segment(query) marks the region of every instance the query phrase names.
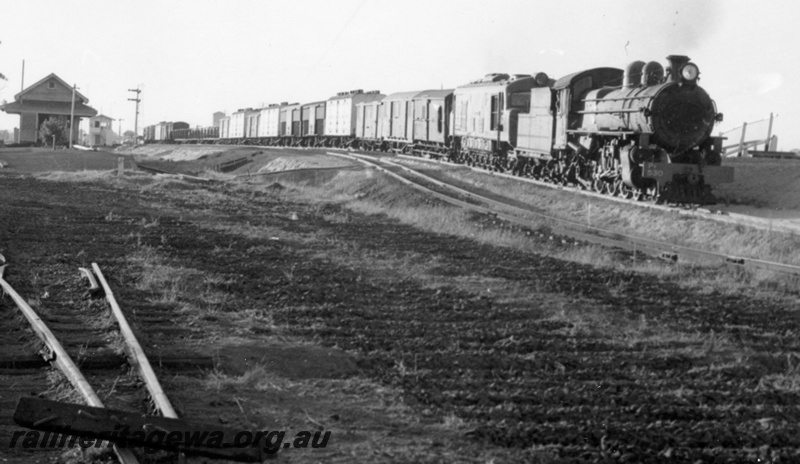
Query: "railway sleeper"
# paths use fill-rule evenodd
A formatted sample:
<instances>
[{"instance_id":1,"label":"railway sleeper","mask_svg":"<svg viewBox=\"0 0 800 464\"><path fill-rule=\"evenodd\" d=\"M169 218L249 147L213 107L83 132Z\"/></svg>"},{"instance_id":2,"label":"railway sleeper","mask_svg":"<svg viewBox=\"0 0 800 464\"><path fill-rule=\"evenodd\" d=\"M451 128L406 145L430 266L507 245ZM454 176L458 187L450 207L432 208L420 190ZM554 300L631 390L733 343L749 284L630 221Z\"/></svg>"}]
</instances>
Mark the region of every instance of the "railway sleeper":
<instances>
[{"instance_id":1,"label":"railway sleeper","mask_svg":"<svg viewBox=\"0 0 800 464\"><path fill-rule=\"evenodd\" d=\"M214 369L213 357L207 356L161 356L153 358L153 364L163 369L172 370L194 371L198 369ZM42 357L34 355L8 356L9 355L0 356L0 372L9 375L21 370L46 368L51 364ZM112 352L102 354L80 359L80 367L85 370L108 370L117 369L128 364L126 357Z\"/></svg>"}]
</instances>

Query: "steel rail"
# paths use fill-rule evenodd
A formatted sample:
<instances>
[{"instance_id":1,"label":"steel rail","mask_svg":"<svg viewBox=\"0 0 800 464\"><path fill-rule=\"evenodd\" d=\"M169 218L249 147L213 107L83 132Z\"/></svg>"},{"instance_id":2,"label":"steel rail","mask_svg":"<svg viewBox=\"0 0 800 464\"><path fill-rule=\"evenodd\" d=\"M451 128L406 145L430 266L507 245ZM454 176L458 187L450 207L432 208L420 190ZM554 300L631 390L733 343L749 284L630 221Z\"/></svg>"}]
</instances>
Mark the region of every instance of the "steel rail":
<instances>
[{"instance_id":1,"label":"steel rail","mask_svg":"<svg viewBox=\"0 0 800 464\"><path fill-rule=\"evenodd\" d=\"M6 294L12 298L26 318L35 334L45 345L50 352L46 354L42 353L43 357L61 370L73 386L83 397L89 406L105 408L100 399L85 377L55 336L37 314L2 276L6 265L4 257L0 254L0 285ZM138 460L130 449L117 447L116 443L113 447L122 464L138 464Z\"/></svg>"},{"instance_id":2,"label":"steel rail","mask_svg":"<svg viewBox=\"0 0 800 464\"><path fill-rule=\"evenodd\" d=\"M798 266L695 249L690 247L662 242L624 234L549 215L512 205L477 194L438 180L414 170L388 160L380 160L383 162L401 169L436 185L494 206L511 210L519 214L532 215L561 226L556 228L559 234L569 236L576 239L613 246L633 251L648 250L655 252L658 257L676 261L679 255L686 257L717 260L725 264L766 269L779 272L800 275L800 266ZM518 216L506 214L459 200L429 189L381 167L375 159L364 155L342 154L330 152L328 154L354 159L375 167L406 184L429 193L449 203L454 204L484 213L495 214L502 219L527 226L536 226ZM566 228L572 227L578 230Z\"/></svg>"},{"instance_id":3,"label":"steel rail","mask_svg":"<svg viewBox=\"0 0 800 464\"><path fill-rule=\"evenodd\" d=\"M347 157L361 162L367 166L372 167L396 179L402 183L418 190L422 192L433 196L447 203L468 209L527 227L535 228L539 225L523 219L472 203L466 202L427 188L408 179L367 160L356 158L351 158L347 155L334 153L328 153L335 156ZM575 239L610 246L637 251L635 247L631 248L627 243L611 238L602 237L574 231L564 231L563 235L567 235ZM470 193L469 197L477 197Z\"/></svg>"},{"instance_id":4,"label":"steel rail","mask_svg":"<svg viewBox=\"0 0 800 464\"><path fill-rule=\"evenodd\" d=\"M319 167L309 168L301 168L278 171L260 172L244 174L237 174L234 178L238 179L243 178L247 179L258 176L266 176L283 174L287 173L310 172L315 172L334 171L332 170L340 171L346 169L355 168L362 169L357 165L352 165L350 166Z\"/></svg>"},{"instance_id":5,"label":"steel rail","mask_svg":"<svg viewBox=\"0 0 800 464\"><path fill-rule=\"evenodd\" d=\"M112 291L97 263L92 263L92 268L105 293L106 298L119 325L121 333L129 350L129 361L138 368L140 375L144 381L156 407L164 417L173 418L178 418L177 414L163 390L153 369L141 346L135 336L112 292Z\"/></svg>"},{"instance_id":6,"label":"steel rail","mask_svg":"<svg viewBox=\"0 0 800 464\"><path fill-rule=\"evenodd\" d=\"M727 224L740 225L768 231L774 231L796 235L800 234L800 227L793 227L789 225L775 224L774 220L718 210L714 211L706 208L695 208L689 209L646 202L638 202L572 187L559 185L525 177L517 176L505 173L488 171L484 169L445 161L428 159L407 155L397 155L398 157L407 159L411 161L432 163L456 167L466 168L478 173L510 179L556 190L561 190L593 198L625 204L640 208L649 209L696 217Z\"/></svg>"}]
</instances>

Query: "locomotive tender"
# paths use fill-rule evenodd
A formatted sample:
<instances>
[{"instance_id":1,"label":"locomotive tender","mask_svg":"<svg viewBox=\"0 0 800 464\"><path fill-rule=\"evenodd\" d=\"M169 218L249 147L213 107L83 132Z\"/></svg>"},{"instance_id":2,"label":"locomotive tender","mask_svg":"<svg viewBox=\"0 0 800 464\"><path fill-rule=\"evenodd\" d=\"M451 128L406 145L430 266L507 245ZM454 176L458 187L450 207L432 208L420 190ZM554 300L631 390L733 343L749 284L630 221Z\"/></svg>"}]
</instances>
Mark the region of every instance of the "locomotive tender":
<instances>
[{"instance_id":1,"label":"locomotive tender","mask_svg":"<svg viewBox=\"0 0 800 464\"><path fill-rule=\"evenodd\" d=\"M553 80L545 74L493 74L452 90L426 90L383 95L378 92L344 91L324 102L273 105L259 110L242 110L223 120L218 131L187 129L171 131L174 141L185 142L254 144L272 146L343 147L410 154L452 161L628 198L696 204L714 203L711 190L720 183L733 181L733 167L721 167L722 138L711 135L716 122L723 120L710 96L698 85L699 68L685 56L670 55L666 69L657 62L634 61L625 70L607 67L584 70Z\"/></svg>"}]
</instances>

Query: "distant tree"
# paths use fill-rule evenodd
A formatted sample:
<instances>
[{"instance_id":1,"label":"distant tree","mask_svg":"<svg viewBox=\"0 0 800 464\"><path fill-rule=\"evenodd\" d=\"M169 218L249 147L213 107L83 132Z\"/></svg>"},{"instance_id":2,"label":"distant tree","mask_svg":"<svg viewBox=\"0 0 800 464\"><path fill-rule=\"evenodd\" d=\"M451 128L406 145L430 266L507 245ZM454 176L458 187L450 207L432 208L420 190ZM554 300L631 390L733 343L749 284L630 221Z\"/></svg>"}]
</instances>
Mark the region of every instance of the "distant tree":
<instances>
[{"instance_id":1,"label":"distant tree","mask_svg":"<svg viewBox=\"0 0 800 464\"><path fill-rule=\"evenodd\" d=\"M39 132L39 137L43 144L50 146L53 145L63 145L67 143L69 134L67 126L67 119L63 117L53 117L51 116L41 124Z\"/></svg>"},{"instance_id":2,"label":"distant tree","mask_svg":"<svg viewBox=\"0 0 800 464\"><path fill-rule=\"evenodd\" d=\"M123 135L126 140L133 140L135 134L133 131L129 130L126 130Z\"/></svg>"}]
</instances>

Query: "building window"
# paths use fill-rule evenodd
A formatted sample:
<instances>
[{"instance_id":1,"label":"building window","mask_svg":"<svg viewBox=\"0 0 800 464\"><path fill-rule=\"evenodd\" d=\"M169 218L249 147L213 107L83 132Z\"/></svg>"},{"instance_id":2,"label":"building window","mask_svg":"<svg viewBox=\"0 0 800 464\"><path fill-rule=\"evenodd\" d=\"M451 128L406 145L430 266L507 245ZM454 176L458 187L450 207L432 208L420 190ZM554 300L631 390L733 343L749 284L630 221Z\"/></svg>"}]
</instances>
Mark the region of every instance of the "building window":
<instances>
[{"instance_id":1,"label":"building window","mask_svg":"<svg viewBox=\"0 0 800 464\"><path fill-rule=\"evenodd\" d=\"M48 84L48 89L55 89L55 82L53 81L49 81Z\"/></svg>"},{"instance_id":2,"label":"building window","mask_svg":"<svg viewBox=\"0 0 800 464\"><path fill-rule=\"evenodd\" d=\"M101 121L95 121L94 123L94 127L96 128L100 128L101 127L100 122Z\"/></svg>"}]
</instances>

